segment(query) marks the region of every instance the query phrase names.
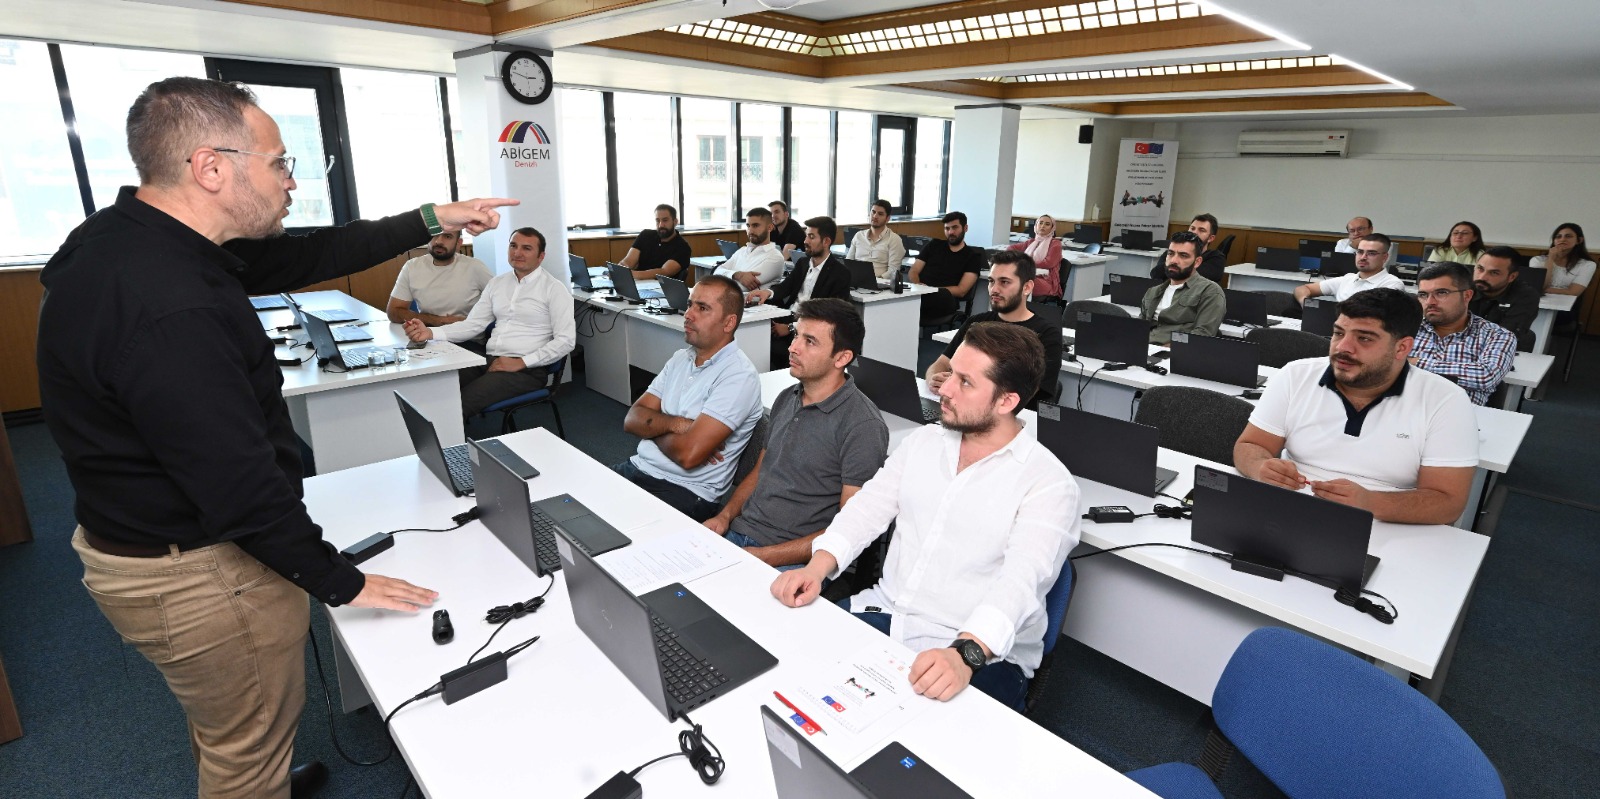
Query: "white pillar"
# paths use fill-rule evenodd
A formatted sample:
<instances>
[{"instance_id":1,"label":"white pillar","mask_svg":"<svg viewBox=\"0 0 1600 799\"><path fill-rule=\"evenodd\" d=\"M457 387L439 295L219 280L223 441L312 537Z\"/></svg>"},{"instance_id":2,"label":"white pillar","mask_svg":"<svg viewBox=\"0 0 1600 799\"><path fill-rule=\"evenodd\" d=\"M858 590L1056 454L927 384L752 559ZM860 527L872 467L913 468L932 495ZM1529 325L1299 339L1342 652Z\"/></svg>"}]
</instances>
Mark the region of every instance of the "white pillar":
<instances>
[{"instance_id":1,"label":"white pillar","mask_svg":"<svg viewBox=\"0 0 1600 799\"><path fill-rule=\"evenodd\" d=\"M1012 200L1014 192L1020 106L1007 104L956 106L950 155L951 183L949 210L965 212L969 221L968 243L981 247L988 247L1005 240L1009 233Z\"/></svg>"}]
</instances>

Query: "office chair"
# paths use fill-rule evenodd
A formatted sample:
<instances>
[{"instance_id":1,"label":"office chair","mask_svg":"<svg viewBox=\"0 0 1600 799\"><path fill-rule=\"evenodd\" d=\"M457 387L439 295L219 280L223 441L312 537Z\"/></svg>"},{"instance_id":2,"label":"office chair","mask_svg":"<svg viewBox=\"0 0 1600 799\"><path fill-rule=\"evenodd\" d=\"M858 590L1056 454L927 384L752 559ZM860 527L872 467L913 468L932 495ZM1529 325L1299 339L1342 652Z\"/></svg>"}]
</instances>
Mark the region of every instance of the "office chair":
<instances>
[{"instance_id":1,"label":"office chair","mask_svg":"<svg viewBox=\"0 0 1600 799\"><path fill-rule=\"evenodd\" d=\"M754 470L765 447L769 424L769 413L764 409L752 433L751 437L740 454L732 482L722 498L721 503L726 504L743 480Z\"/></svg>"},{"instance_id":2,"label":"office chair","mask_svg":"<svg viewBox=\"0 0 1600 799\"><path fill-rule=\"evenodd\" d=\"M1202 769L1188 764L1168 764L1130 772L1127 777L1168 799L1222 796L1215 787L1235 749L1291 799L1346 797L1393 799L1430 796L1458 799L1504 799L1507 793L1499 774L1483 752L1444 711L1406 683L1340 649L1291 630L1266 626L1249 634L1232 655L1213 693L1212 714L1215 726L1207 740Z\"/></svg>"},{"instance_id":3,"label":"office chair","mask_svg":"<svg viewBox=\"0 0 1600 799\"><path fill-rule=\"evenodd\" d=\"M1045 597L1045 606L1047 614L1047 626L1044 636L1044 650L1041 662L1029 684L1024 701L1024 710L1031 710L1043 695L1050 675L1053 659L1053 651L1059 642L1063 622L1072 597L1076 575L1074 564L1069 560L1064 563L1055 582Z\"/></svg>"},{"instance_id":4,"label":"office chair","mask_svg":"<svg viewBox=\"0 0 1600 799\"><path fill-rule=\"evenodd\" d=\"M1098 313L1121 317L1129 317L1133 316L1125 308L1108 302L1093 300L1076 300L1066 304L1062 314L1062 326L1075 329L1079 312Z\"/></svg>"},{"instance_id":5,"label":"office chair","mask_svg":"<svg viewBox=\"0 0 1600 799\"><path fill-rule=\"evenodd\" d=\"M1291 292L1271 291L1257 292L1265 296L1266 313L1271 316L1275 316L1298 319L1302 317L1303 308Z\"/></svg>"},{"instance_id":6,"label":"office chair","mask_svg":"<svg viewBox=\"0 0 1600 799\"><path fill-rule=\"evenodd\" d=\"M1230 254L1232 245L1237 237L1233 234L1229 234L1220 241L1214 249L1223 254L1226 259Z\"/></svg>"},{"instance_id":7,"label":"office chair","mask_svg":"<svg viewBox=\"0 0 1600 799\"><path fill-rule=\"evenodd\" d=\"M1101 243L1096 242L1085 245L1082 252L1088 255L1098 255L1102 252L1103 246Z\"/></svg>"},{"instance_id":8,"label":"office chair","mask_svg":"<svg viewBox=\"0 0 1600 799\"><path fill-rule=\"evenodd\" d=\"M514 414L521 409L537 405L548 404L552 411L558 436L565 440L564 430L555 396L561 385L561 380L568 359L564 357L549 368L546 387L497 402L485 408L481 415L486 415L492 412L499 412L503 414L501 435L518 431Z\"/></svg>"},{"instance_id":9,"label":"office chair","mask_svg":"<svg viewBox=\"0 0 1600 799\"><path fill-rule=\"evenodd\" d=\"M1160 432L1159 446L1225 465L1233 465L1233 446L1247 424L1254 406L1238 397L1202 388L1179 386L1158 386L1145 391L1133 421L1158 428ZM1195 424L1196 419L1206 419L1206 424Z\"/></svg>"},{"instance_id":10,"label":"office chair","mask_svg":"<svg viewBox=\"0 0 1600 799\"><path fill-rule=\"evenodd\" d=\"M1321 336L1303 331L1281 328L1259 328L1247 330L1244 340L1257 344L1261 366L1281 368L1291 361L1314 357L1325 358L1329 356L1330 340Z\"/></svg>"}]
</instances>

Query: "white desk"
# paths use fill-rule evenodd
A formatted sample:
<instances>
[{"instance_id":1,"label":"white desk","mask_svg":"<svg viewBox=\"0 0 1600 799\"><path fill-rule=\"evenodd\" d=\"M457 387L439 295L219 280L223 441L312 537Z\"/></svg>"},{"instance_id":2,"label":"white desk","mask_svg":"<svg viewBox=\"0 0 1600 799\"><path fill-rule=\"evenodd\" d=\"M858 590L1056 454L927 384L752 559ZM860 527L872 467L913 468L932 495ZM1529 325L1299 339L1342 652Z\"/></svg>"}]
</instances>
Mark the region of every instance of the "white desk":
<instances>
[{"instance_id":1,"label":"white desk","mask_svg":"<svg viewBox=\"0 0 1600 799\"><path fill-rule=\"evenodd\" d=\"M899 295L886 288L871 293L858 289L851 290L851 300L862 316L865 332L862 354L867 357L915 371L917 366L921 300L922 295L932 293L937 289L923 285L907 283Z\"/></svg>"},{"instance_id":2,"label":"white desk","mask_svg":"<svg viewBox=\"0 0 1600 799\"><path fill-rule=\"evenodd\" d=\"M1120 274L1148 278L1151 271L1164 255L1163 249L1141 250L1129 250L1115 245L1105 244L1101 250L1102 255L1114 256L1115 259L1108 268L1110 274ZM1063 246L1076 250L1083 249L1086 245L1067 240Z\"/></svg>"},{"instance_id":3,"label":"white desk","mask_svg":"<svg viewBox=\"0 0 1600 799\"><path fill-rule=\"evenodd\" d=\"M426 796L438 798L503 796L583 797L615 773L677 750L677 733L686 725L667 722L575 625L561 572L539 613L511 622L488 649L499 652L536 634L542 639L508 663L508 680L448 707L437 696L414 703L394 716L393 737ZM347 707L372 701L384 715L464 662L492 631L481 619L486 608L536 596L545 586L477 521L449 534L408 533L362 567L437 590L457 629L455 641L441 647L430 640L431 613L413 615L340 607L329 613ZM757 708L810 673L883 637L829 602L789 610L767 593L776 571L743 554L739 564L689 584L693 591L780 659L779 667L692 712L729 764L715 791L729 797L761 799L776 796ZM1042 796L1151 797L1114 770L975 690L931 706L913 721L840 762L850 769L889 740L898 740L977 796ZM471 506L472 500L454 498L410 456L306 481L306 504L330 541L341 547L380 530L434 525ZM541 428L507 436L505 442L543 473L529 484L535 499L566 492L586 502L637 543L699 526ZM706 797L708 790L680 757L651 767L638 776L649 797ZM382 492L386 503L351 503L348 498Z\"/></svg>"},{"instance_id":4,"label":"white desk","mask_svg":"<svg viewBox=\"0 0 1600 799\"><path fill-rule=\"evenodd\" d=\"M449 446L465 441L457 370L484 363L483 357L444 341L430 341L426 350L410 351L407 364L339 373L321 370L314 357L299 366L279 366L283 376L283 392L296 433L312 448L318 473L326 473L412 454L411 444L392 392L399 391L435 424L442 445ZM340 309L369 322L363 327L374 336L372 341L352 343L344 346L404 347L408 340L400 326L389 323L386 314L338 291L319 291L293 295L307 310ZM294 324L292 314L288 309L257 312L265 328ZM306 358L313 355L309 347L278 347L278 354ZM294 337L305 342L305 331L295 331Z\"/></svg>"}]
</instances>

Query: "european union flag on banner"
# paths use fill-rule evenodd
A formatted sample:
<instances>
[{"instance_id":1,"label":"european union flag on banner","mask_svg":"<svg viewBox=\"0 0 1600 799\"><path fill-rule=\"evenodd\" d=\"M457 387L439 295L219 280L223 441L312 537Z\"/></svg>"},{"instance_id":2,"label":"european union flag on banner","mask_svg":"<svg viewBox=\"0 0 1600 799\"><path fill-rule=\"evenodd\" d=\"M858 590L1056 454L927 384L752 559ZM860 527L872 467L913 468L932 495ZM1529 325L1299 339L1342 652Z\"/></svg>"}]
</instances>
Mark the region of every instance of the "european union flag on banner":
<instances>
[{"instance_id":1,"label":"european union flag on banner","mask_svg":"<svg viewBox=\"0 0 1600 799\"><path fill-rule=\"evenodd\" d=\"M1164 150L1164 143L1155 143L1153 142L1148 144L1148 153L1158 155L1163 154Z\"/></svg>"}]
</instances>

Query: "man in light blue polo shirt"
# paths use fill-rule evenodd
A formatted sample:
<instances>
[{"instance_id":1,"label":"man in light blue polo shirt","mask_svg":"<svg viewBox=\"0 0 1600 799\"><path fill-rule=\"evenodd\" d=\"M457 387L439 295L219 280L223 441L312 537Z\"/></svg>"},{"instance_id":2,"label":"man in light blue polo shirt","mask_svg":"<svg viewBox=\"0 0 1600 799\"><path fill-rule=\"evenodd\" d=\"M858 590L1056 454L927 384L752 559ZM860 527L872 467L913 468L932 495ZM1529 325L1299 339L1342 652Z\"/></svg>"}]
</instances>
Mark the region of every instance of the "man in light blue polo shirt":
<instances>
[{"instance_id":1,"label":"man in light blue polo shirt","mask_svg":"<svg viewBox=\"0 0 1600 799\"><path fill-rule=\"evenodd\" d=\"M730 486L740 456L760 418L762 410L759 377L751 360L732 343L744 309L743 292L732 279L716 275L700 280L691 295L688 310L684 313L685 341L690 345L672 356L642 396L631 407L624 421L624 431L642 438L634 457L612 467L616 472L701 523L718 513L721 497Z\"/></svg>"}]
</instances>

